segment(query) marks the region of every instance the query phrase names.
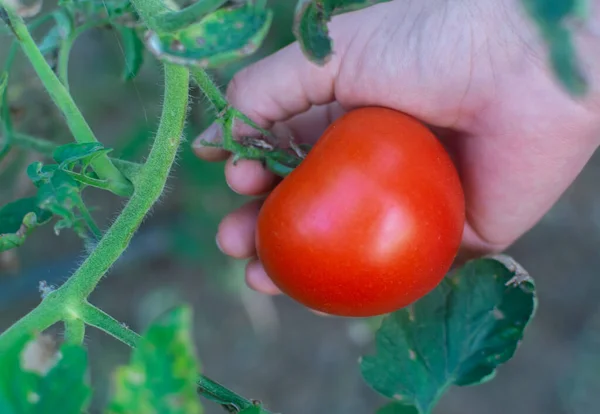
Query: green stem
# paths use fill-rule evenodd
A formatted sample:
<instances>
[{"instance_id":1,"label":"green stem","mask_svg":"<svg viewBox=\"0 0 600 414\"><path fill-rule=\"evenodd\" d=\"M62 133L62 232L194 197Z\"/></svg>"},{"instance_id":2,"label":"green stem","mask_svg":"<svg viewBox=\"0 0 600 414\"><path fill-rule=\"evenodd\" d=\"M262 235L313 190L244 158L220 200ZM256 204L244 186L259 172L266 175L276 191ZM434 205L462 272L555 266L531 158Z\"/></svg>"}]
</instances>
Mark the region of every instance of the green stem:
<instances>
[{"instance_id":1,"label":"green stem","mask_svg":"<svg viewBox=\"0 0 600 414\"><path fill-rule=\"evenodd\" d=\"M218 114L225 112L229 108L229 104L220 90L205 70L201 68L191 67L190 72L194 81L199 87L207 98Z\"/></svg>"},{"instance_id":2,"label":"green stem","mask_svg":"<svg viewBox=\"0 0 600 414\"><path fill-rule=\"evenodd\" d=\"M69 78L68 73L70 52L76 38L71 35L64 39L60 46L59 50L57 68L58 76L61 82L64 86L67 91L71 90L70 89L69 84Z\"/></svg>"},{"instance_id":3,"label":"green stem","mask_svg":"<svg viewBox=\"0 0 600 414\"><path fill-rule=\"evenodd\" d=\"M226 388L213 380L202 375L197 384L198 388L198 392L206 398L212 401L222 405L229 410L236 410L234 412L238 412L251 407L255 405L253 402ZM268 411L262 409L260 413L268 414Z\"/></svg>"},{"instance_id":4,"label":"green stem","mask_svg":"<svg viewBox=\"0 0 600 414\"><path fill-rule=\"evenodd\" d=\"M47 156L52 157L54 151L58 146L58 145L50 141L40 138L35 137L30 135L19 133L15 133L13 145L20 148L34 151Z\"/></svg>"},{"instance_id":5,"label":"green stem","mask_svg":"<svg viewBox=\"0 0 600 414\"><path fill-rule=\"evenodd\" d=\"M81 197L77 206L81 215L89 229L92 233L96 241L102 239L102 233L86 206Z\"/></svg>"},{"instance_id":6,"label":"green stem","mask_svg":"<svg viewBox=\"0 0 600 414\"><path fill-rule=\"evenodd\" d=\"M160 32L160 26L156 24L156 17L162 15L167 14L174 11L165 4L163 0L131 0L131 2L134 6L142 19L150 30L156 31Z\"/></svg>"},{"instance_id":7,"label":"green stem","mask_svg":"<svg viewBox=\"0 0 600 414\"><path fill-rule=\"evenodd\" d=\"M133 235L140 225L147 213L162 194L172 165L176 157L183 129L188 101L189 74L186 68L169 65L165 65L165 100L163 106L163 112L155 141L147 161L138 175L135 192L122 212L100 241L96 248L67 282L62 287L71 297L87 298L108 270L121 255L127 247Z\"/></svg>"},{"instance_id":8,"label":"green stem","mask_svg":"<svg viewBox=\"0 0 600 414\"><path fill-rule=\"evenodd\" d=\"M18 342L25 335L41 332L58 322L62 319L62 308L63 304L55 300L56 296L52 294L45 299L34 309L3 332L0 336L0 354L1 354Z\"/></svg>"},{"instance_id":9,"label":"green stem","mask_svg":"<svg viewBox=\"0 0 600 414\"><path fill-rule=\"evenodd\" d=\"M0 160L2 160L9 152L12 146L14 138L10 108L8 100L8 90L9 74L16 56L18 49L18 44L14 42L11 45L4 67L3 71L0 75L2 78L0 81L3 85L1 89L0 106L0 120L2 124L2 129L3 141L2 148L0 148Z\"/></svg>"},{"instance_id":10,"label":"green stem","mask_svg":"<svg viewBox=\"0 0 600 414\"><path fill-rule=\"evenodd\" d=\"M20 148L37 152L51 158L55 150L59 145L45 139L21 133L15 133L14 136L13 145ZM139 171L142 167L142 164L116 158L109 157L115 166L127 177L131 180L132 173L139 173Z\"/></svg>"},{"instance_id":11,"label":"green stem","mask_svg":"<svg viewBox=\"0 0 600 414\"><path fill-rule=\"evenodd\" d=\"M60 108L75 139L79 142L98 142L92 131L67 90L52 70L38 48L21 17L16 14L9 6L5 9L9 25L27 57L56 105ZM133 192L133 186L119 171L104 153L93 161L92 166L100 178L107 179L111 184L111 191L120 196L130 196Z\"/></svg>"},{"instance_id":12,"label":"green stem","mask_svg":"<svg viewBox=\"0 0 600 414\"><path fill-rule=\"evenodd\" d=\"M107 333L122 342L133 348L134 348L139 341L140 336L129 328L98 308L86 301L74 310L82 321L89 325L97 328Z\"/></svg>"},{"instance_id":13,"label":"green stem","mask_svg":"<svg viewBox=\"0 0 600 414\"><path fill-rule=\"evenodd\" d=\"M64 319L65 333L65 340L67 343L79 345L83 343L85 335L85 322L79 319L74 318L72 319Z\"/></svg>"},{"instance_id":14,"label":"green stem","mask_svg":"<svg viewBox=\"0 0 600 414\"><path fill-rule=\"evenodd\" d=\"M197 0L195 3L179 11L173 11L159 15L153 18L154 24L159 27L162 32L173 32L184 28L196 22L208 14L225 4L228 0Z\"/></svg>"},{"instance_id":15,"label":"green stem","mask_svg":"<svg viewBox=\"0 0 600 414\"><path fill-rule=\"evenodd\" d=\"M88 30L93 28L110 22L110 19L106 18L105 19L95 20L86 23L78 27L67 37L63 41L60 46L59 52L57 69L59 78L66 89L69 90L69 80L68 69L70 58L71 49L72 49L75 42L79 36Z\"/></svg>"}]
</instances>

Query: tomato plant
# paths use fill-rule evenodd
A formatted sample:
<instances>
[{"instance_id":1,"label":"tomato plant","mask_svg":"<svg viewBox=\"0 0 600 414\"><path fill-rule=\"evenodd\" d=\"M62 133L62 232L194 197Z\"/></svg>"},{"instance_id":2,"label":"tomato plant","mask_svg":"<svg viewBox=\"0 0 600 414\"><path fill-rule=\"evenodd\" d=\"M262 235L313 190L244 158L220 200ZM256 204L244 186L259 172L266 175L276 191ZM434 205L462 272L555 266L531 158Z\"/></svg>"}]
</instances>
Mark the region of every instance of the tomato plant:
<instances>
[{"instance_id":1,"label":"tomato plant","mask_svg":"<svg viewBox=\"0 0 600 414\"><path fill-rule=\"evenodd\" d=\"M95 327L133 348L131 362L117 371L112 398L105 413L202 413L198 394L234 413L269 414L261 402L242 397L201 373L191 337L192 311L182 306L158 318L142 336L91 303L89 297L127 248L149 212L162 196L181 144L188 112L191 80L205 96L222 131L222 142L215 145L233 153L237 159L261 160L275 173L287 176L266 201L260 215L257 236L259 254L272 278L285 292L309 307L338 315L363 316L387 313L375 336L375 353L362 359L359 367L368 385L393 401L378 412L429 414L443 393L452 385L476 385L492 378L498 366L512 357L537 306L534 282L511 257L497 256L471 261L444 279L459 246L464 224L465 208L459 178L447 153L429 130L412 117L383 108L357 109L334 123L304 159L294 148L280 148L270 142L272 135L230 104L207 71L255 52L268 32L274 16L266 0L197 0L192 2L163 0L60 0L53 11L42 13L41 0L25 5L18 0L0 0L1 35L12 39L0 73L0 168L8 159L11 171L25 159L31 194L0 207L0 253L22 246L40 226L53 222L56 234L69 228L85 241L86 256L59 287L40 281L41 300L35 308L0 333L0 413L48 413L79 414L89 411L91 391L87 378L86 328ZM148 56L161 64L164 76L164 100L159 125L147 157L140 161L121 160L100 142L70 92L68 71L71 49L82 32L110 28L119 36L125 58L124 82L135 79ZM525 10L534 18L548 46L552 68L571 94L585 94L587 85L576 59L572 37L565 22L586 13L583 0L523 0ZM21 131L11 102L16 89L13 63L21 50L52 101L62 115L75 142L65 145ZM292 30L305 56L317 65L326 65L334 50L327 26L333 16L387 0L299 0ZM90 187L128 200L120 213L105 230L97 224L82 194ZM25 364L29 348L44 341L41 334L58 323L64 327L63 345L49 353L41 368ZM260 138L234 139L234 123L244 123L260 134ZM34 158L9 157L17 149Z\"/></svg>"},{"instance_id":2,"label":"tomato plant","mask_svg":"<svg viewBox=\"0 0 600 414\"><path fill-rule=\"evenodd\" d=\"M414 118L390 109L371 107L351 111L333 123L310 151L303 162L283 180L267 198L259 214L256 237L258 254L268 274L281 290L310 308L332 314L348 316L372 316L391 312L412 303L433 289L442 279L450 267L460 245L464 224L464 198L458 174L448 154L432 132Z\"/></svg>"}]
</instances>

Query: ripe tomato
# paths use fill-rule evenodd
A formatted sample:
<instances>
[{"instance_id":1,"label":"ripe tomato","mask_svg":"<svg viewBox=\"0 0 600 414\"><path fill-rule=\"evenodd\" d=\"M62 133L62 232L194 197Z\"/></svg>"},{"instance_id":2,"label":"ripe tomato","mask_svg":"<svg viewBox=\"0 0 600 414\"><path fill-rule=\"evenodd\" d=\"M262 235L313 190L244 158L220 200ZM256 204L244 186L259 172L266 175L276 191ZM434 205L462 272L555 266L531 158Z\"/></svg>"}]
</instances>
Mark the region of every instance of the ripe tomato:
<instances>
[{"instance_id":1,"label":"ripe tomato","mask_svg":"<svg viewBox=\"0 0 600 414\"><path fill-rule=\"evenodd\" d=\"M331 125L310 151L305 160L282 181L267 198L259 214L256 234L257 252L268 275L283 292L309 308L335 315L364 317L388 313L410 304L432 290L443 278L454 260L462 238L465 217L464 196L457 172L449 156L437 138L421 123L408 115L389 109L370 107L349 112Z\"/></svg>"}]
</instances>

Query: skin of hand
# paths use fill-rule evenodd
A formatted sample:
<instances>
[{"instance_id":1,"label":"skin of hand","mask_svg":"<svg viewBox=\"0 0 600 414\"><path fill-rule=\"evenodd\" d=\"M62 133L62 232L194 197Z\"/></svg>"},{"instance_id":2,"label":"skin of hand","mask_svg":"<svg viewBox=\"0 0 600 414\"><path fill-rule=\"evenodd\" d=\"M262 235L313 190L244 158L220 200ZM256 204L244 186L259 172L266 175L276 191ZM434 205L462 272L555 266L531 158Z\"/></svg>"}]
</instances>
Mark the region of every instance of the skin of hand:
<instances>
[{"instance_id":1,"label":"skin of hand","mask_svg":"<svg viewBox=\"0 0 600 414\"><path fill-rule=\"evenodd\" d=\"M314 142L332 121L350 109L365 106L389 107L412 115L431 126L454 158L465 190L467 220L460 257L469 257L503 250L528 230L547 212L582 169L600 143L600 37L591 30L580 30L575 37L580 62L589 82L589 93L581 98L573 98L561 87L550 69L545 45L536 28L518 0L397 0L335 17L330 25L335 54L327 65L320 67L306 60L297 44L293 44L239 72L230 83L227 94L230 103L265 128L290 132L299 142ZM235 258L250 259L246 271L246 281L253 289L269 294L279 293L255 256L255 224L261 201L256 199L225 217L218 228L217 243L223 252ZM200 140L219 141L219 127L212 126L201 135L193 147L199 158L211 161L228 160L225 169L227 182L234 191L247 195L266 195L277 183L276 177L254 161L240 161L234 166L228 152L200 145ZM589 24L600 23L600 1L594 0Z\"/></svg>"}]
</instances>

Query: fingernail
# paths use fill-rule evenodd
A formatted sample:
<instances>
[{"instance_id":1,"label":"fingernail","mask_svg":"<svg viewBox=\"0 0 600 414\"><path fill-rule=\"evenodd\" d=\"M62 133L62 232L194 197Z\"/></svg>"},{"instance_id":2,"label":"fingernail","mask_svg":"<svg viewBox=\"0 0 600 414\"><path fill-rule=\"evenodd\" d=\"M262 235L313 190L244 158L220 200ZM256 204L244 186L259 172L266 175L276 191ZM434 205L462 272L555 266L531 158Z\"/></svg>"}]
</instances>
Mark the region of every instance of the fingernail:
<instances>
[{"instance_id":1,"label":"fingernail","mask_svg":"<svg viewBox=\"0 0 600 414\"><path fill-rule=\"evenodd\" d=\"M204 147L204 142L211 143L216 143L219 138L220 140L221 132L220 125L217 123L212 123L206 130L200 134L192 144L194 148Z\"/></svg>"}]
</instances>

